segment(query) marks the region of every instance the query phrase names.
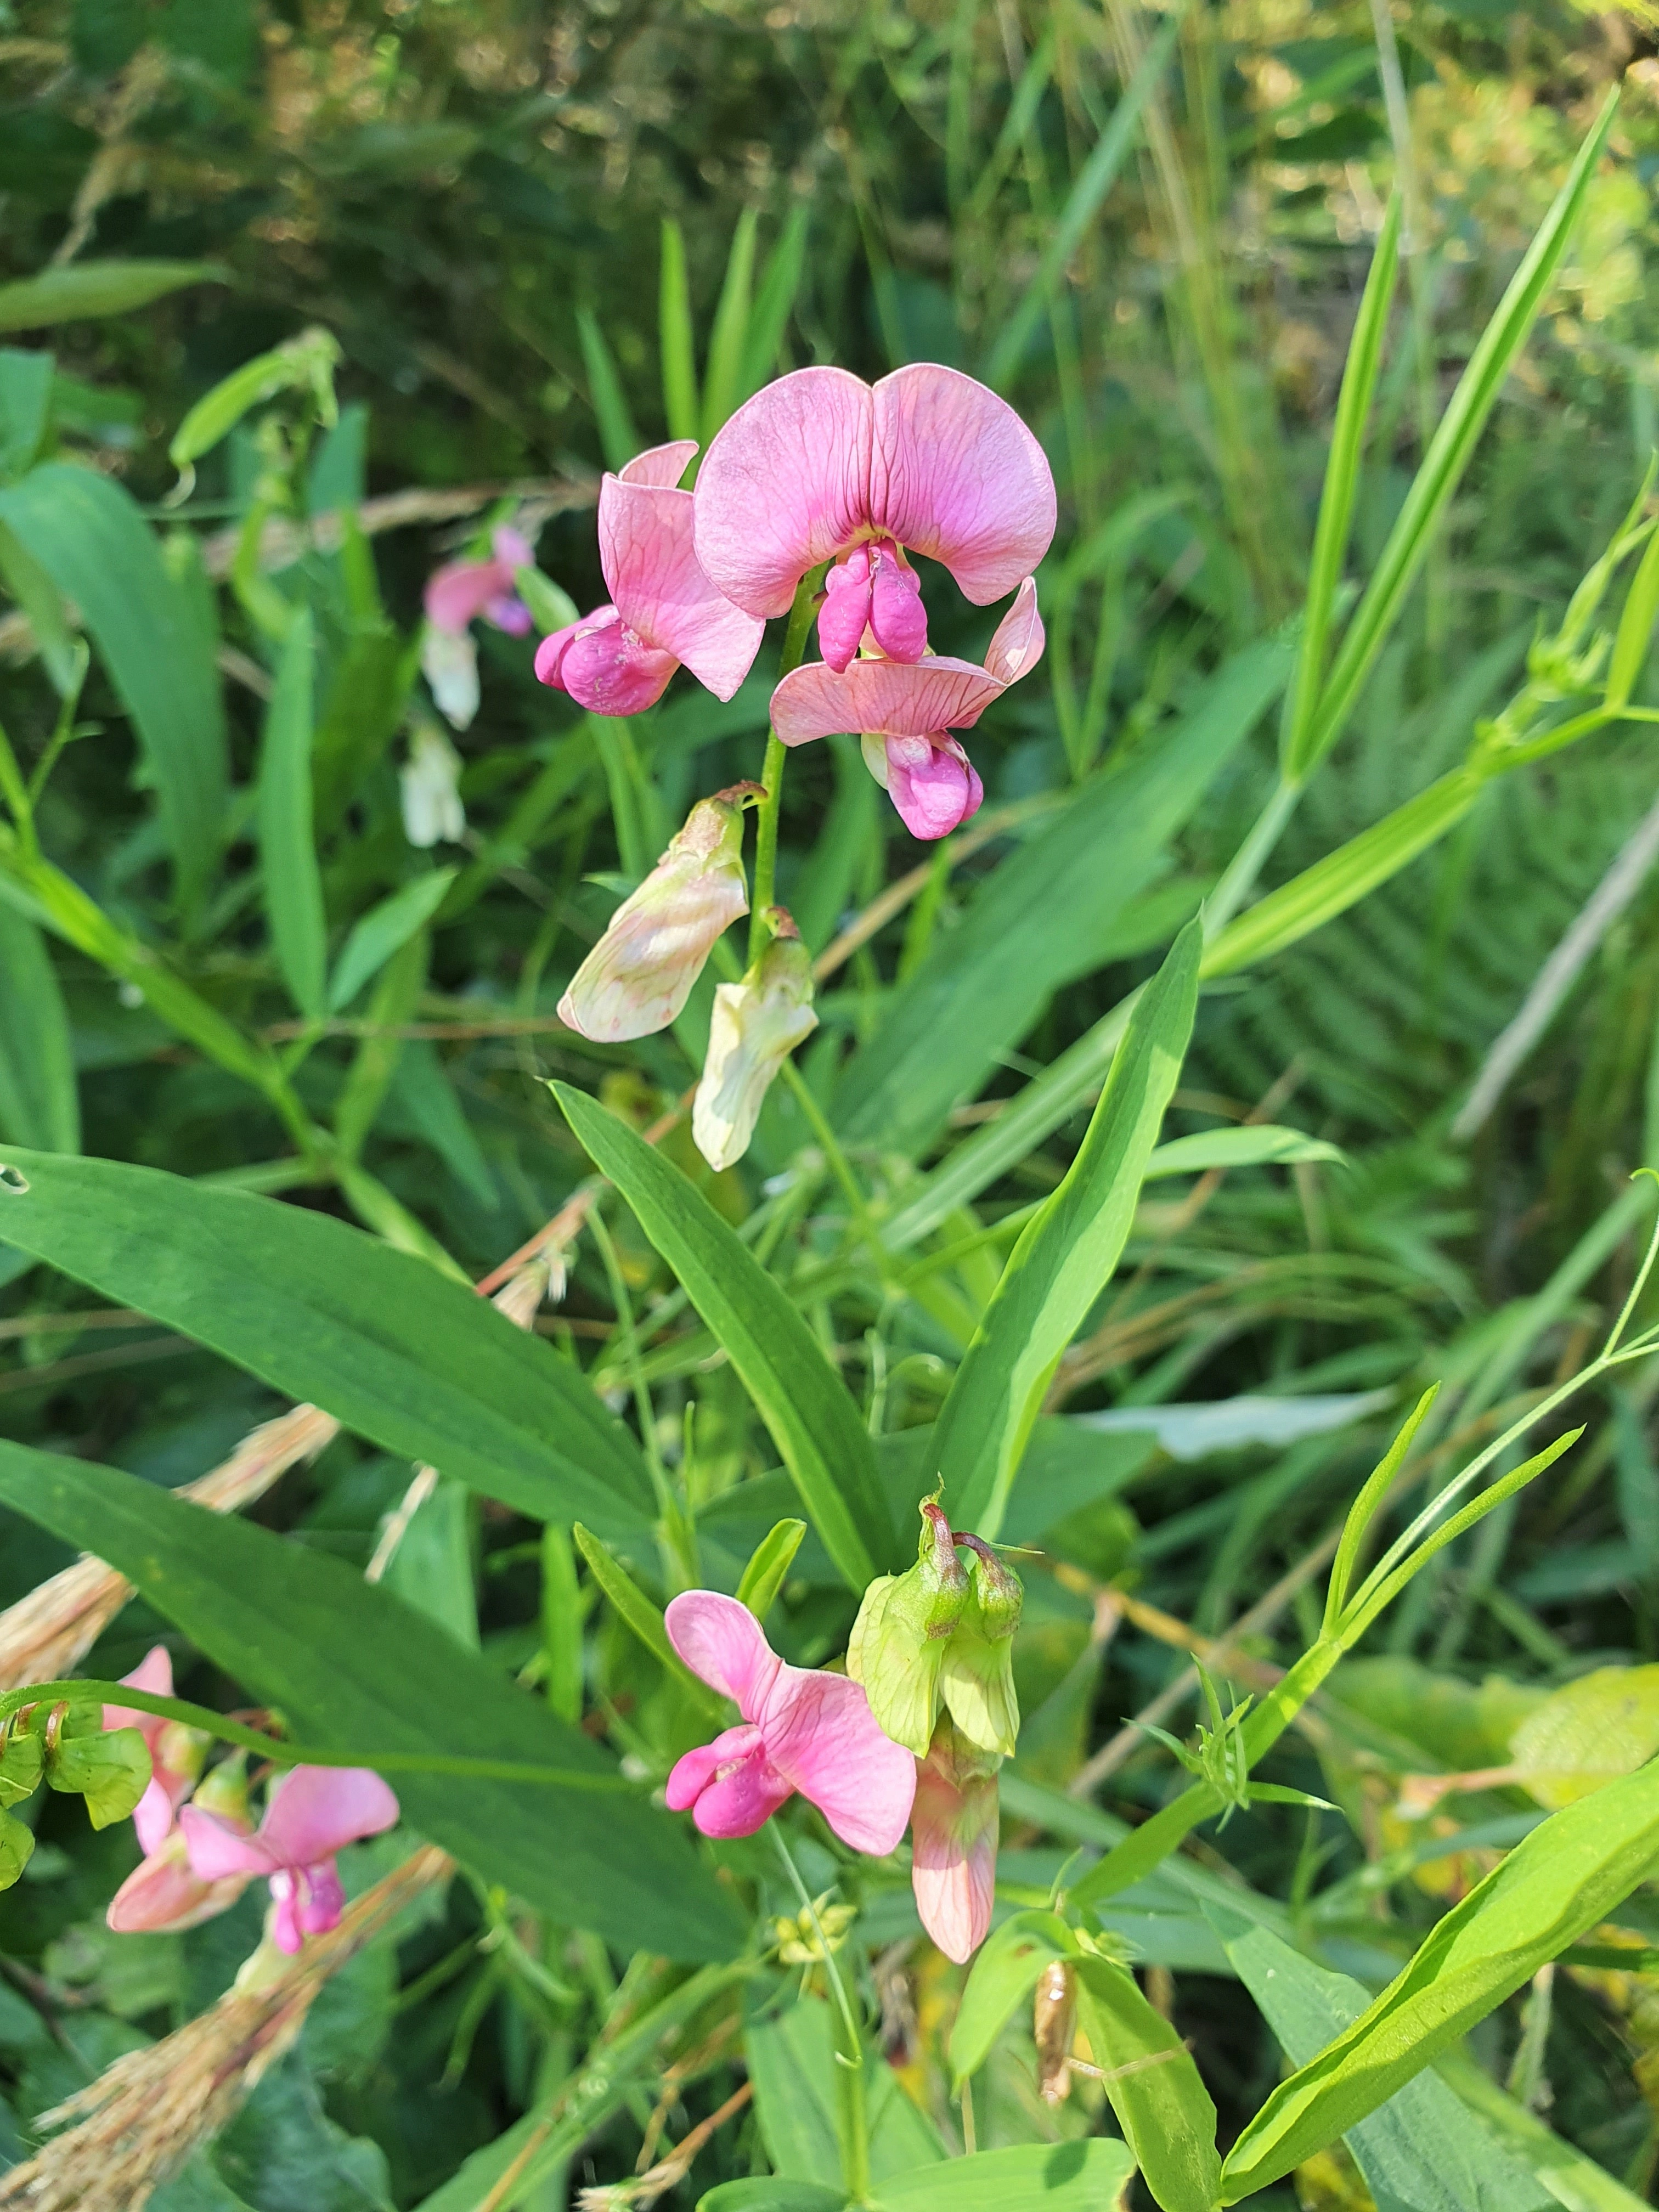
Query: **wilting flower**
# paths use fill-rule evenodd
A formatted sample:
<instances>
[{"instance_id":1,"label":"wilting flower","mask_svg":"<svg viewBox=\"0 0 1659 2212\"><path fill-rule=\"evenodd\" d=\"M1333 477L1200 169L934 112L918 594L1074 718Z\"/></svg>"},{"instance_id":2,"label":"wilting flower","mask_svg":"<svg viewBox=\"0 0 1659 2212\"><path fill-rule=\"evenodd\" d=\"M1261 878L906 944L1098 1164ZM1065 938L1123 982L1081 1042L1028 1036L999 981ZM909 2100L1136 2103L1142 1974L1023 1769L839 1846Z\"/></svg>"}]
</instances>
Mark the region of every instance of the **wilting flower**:
<instances>
[{"instance_id":1,"label":"wilting flower","mask_svg":"<svg viewBox=\"0 0 1659 2212\"><path fill-rule=\"evenodd\" d=\"M748 891L742 856L742 811L746 799L761 795L761 787L744 782L697 803L646 880L617 908L605 933L583 961L559 1004L558 1014L567 1025L594 1041L615 1042L653 1034L671 1024L681 1012L714 943L731 923L748 912Z\"/></svg>"},{"instance_id":2,"label":"wilting flower","mask_svg":"<svg viewBox=\"0 0 1659 2212\"><path fill-rule=\"evenodd\" d=\"M764 624L731 602L708 580L697 559L693 536L693 495L675 488L697 444L683 440L648 450L602 479L597 518L600 564L612 601L544 640L536 655L535 673L543 683L564 690L592 712L629 715L653 705L681 664L722 701L732 697L753 664Z\"/></svg>"},{"instance_id":3,"label":"wilting flower","mask_svg":"<svg viewBox=\"0 0 1659 2212\"><path fill-rule=\"evenodd\" d=\"M458 788L462 762L437 725L426 721L416 727L407 762L400 772L401 804L405 836L411 845L425 850L441 841L459 842L465 830L465 812Z\"/></svg>"},{"instance_id":4,"label":"wilting flower","mask_svg":"<svg viewBox=\"0 0 1659 2212\"><path fill-rule=\"evenodd\" d=\"M744 1723L680 1759L669 1777L665 1799L672 1810L690 1809L701 1832L718 1838L755 1832L797 1790L817 1807L838 1837L855 1850L884 1856L896 1847L908 1820L916 1786L915 1760L878 1727L860 1687L845 1676L788 1666L772 1651L755 1616L737 1600L705 1589L676 1596L665 1611L666 1629L678 1655L700 1678L737 1703Z\"/></svg>"},{"instance_id":5,"label":"wilting flower","mask_svg":"<svg viewBox=\"0 0 1659 2212\"><path fill-rule=\"evenodd\" d=\"M107 1705L102 1709L105 1730L134 1728L141 1734L152 1759L152 1778L132 1815L140 1846L148 1855L156 1850L173 1826L176 1809L190 1794L202 1771L209 1739L200 1732L151 1713ZM165 1645L156 1644L133 1671L121 1678L122 1684L161 1698L173 1698L173 1680L170 1654Z\"/></svg>"},{"instance_id":6,"label":"wilting flower","mask_svg":"<svg viewBox=\"0 0 1659 2212\"><path fill-rule=\"evenodd\" d=\"M871 386L838 368L807 368L776 380L739 408L716 436L702 465L695 495L696 554L708 577L737 605L762 618L786 613L800 579L820 562L834 560L818 623L824 659L836 671L846 666L867 628L888 658L915 662L926 648L926 620L901 548L940 561L975 605L989 605L1032 572L1052 541L1057 511L1052 471L1038 442L1007 404L969 377L936 364L913 364Z\"/></svg>"},{"instance_id":7,"label":"wilting flower","mask_svg":"<svg viewBox=\"0 0 1659 2212\"><path fill-rule=\"evenodd\" d=\"M516 572L532 564L533 554L528 541L517 531L502 526L492 533L492 558L452 562L437 569L428 580L424 596L426 623L422 647L422 669L439 708L456 728L465 729L476 716L479 702L477 655L469 625L480 617L509 635L526 635L532 626L532 617L516 591Z\"/></svg>"},{"instance_id":8,"label":"wilting flower","mask_svg":"<svg viewBox=\"0 0 1659 2212\"><path fill-rule=\"evenodd\" d=\"M927 1758L918 1762L912 1829L912 1886L921 1923L942 1953L958 1964L967 1961L988 1932L994 1901L999 1816L997 1775L1002 1759L969 1746L949 1718L940 1719Z\"/></svg>"},{"instance_id":9,"label":"wilting flower","mask_svg":"<svg viewBox=\"0 0 1659 2212\"><path fill-rule=\"evenodd\" d=\"M204 1879L191 1865L184 1829L173 1821L154 1841L139 1835L146 1856L118 1888L106 1911L106 1923L116 1933L174 1932L198 1925L228 1909L246 1888L250 1875L238 1871L214 1880ZM243 1759L240 1754L215 1767L196 1790L196 1805L240 1835L252 1833Z\"/></svg>"},{"instance_id":10,"label":"wilting flower","mask_svg":"<svg viewBox=\"0 0 1659 2212\"><path fill-rule=\"evenodd\" d=\"M780 907L769 910L775 935L738 984L721 984L715 989L706 1060L693 1103L692 1133L698 1152L717 1171L732 1165L747 1151L767 1091L789 1054L818 1024L812 1006L812 963L792 918Z\"/></svg>"},{"instance_id":11,"label":"wilting flower","mask_svg":"<svg viewBox=\"0 0 1659 2212\"><path fill-rule=\"evenodd\" d=\"M400 1816L398 1799L386 1783L370 1770L301 1765L272 1784L259 1829L250 1834L198 1805L187 1805L179 1816L192 1872L204 1881L265 1875L276 1907L271 1935L278 1948L291 1954L301 1949L306 1935L324 1933L338 1924L345 1903L334 1856L345 1844L390 1828Z\"/></svg>"},{"instance_id":12,"label":"wilting flower","mask_svg":"<svg viewBox=\"0 0 1659 2212\"><path fill-rule=\"evenodd\" d=\"M859 733L867 763L915 836L931 840L947 835L976 811L984 797L981 781L952 731L973 726L988 706L1036 663L1045 645L1033 579L1028 576L991 641L983 665L933 654L914 664L884 657L854 659L839 673L826 662L805 664L784 678L773 694L773 726L783 744L793 746L836 732Z\"/></svg>"},{"instance_id":13,"label":"wilting flower","mask_svg":"<svg viewBox=\"0 0 1659 2212\"><path fill-rule=\"evenodd\" d=\"M921 1506L923 1522L916 1565L902 1576L880 1577L867 1587L849 1640L848 1673L864 1687L871 1709L884 1732L919 1758L926 1756L933 1738L938 1710L939 1679L947 1649L969 1598L968 1578L957 1556L956 1541L943 1509L931 1498Z\"/></svg>"}]
</instances>

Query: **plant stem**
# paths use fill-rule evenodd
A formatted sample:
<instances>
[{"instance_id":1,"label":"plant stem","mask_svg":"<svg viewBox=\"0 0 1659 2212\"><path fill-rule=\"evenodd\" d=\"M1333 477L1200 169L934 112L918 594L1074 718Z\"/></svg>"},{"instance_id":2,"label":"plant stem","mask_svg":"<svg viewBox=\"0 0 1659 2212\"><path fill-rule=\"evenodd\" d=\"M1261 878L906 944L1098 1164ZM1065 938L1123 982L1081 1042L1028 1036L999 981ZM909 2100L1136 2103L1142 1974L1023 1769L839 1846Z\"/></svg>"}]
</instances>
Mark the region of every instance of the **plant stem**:
<instances>
[{"instance_id":1,"label":"plant stem","mask_svg":"<svg viewBox=\"0 0 1659 2212\"><path fill-rule=\"evenodd\" d=\"M848 1991L818 1918L817 1912L793 1858L781 1828L774 1823L771 1832L805 1915L813 1929L836 2005L840 2046L835 2054L837 2089L837 2130L841 2152L843 2185L854 2207L868 2203L871 2184L862 2039Z\"/></svg>"},{"instance_id":2,"label":"plant stem","mask_svg":"<svg viewBox=\"0 0 1659 2212\"><path fill-rule=\"evenodd\" d=\"M764 915L774 902L780 809L786 750L775 731L769 729L762 776L766 794L757 808L755 873L747 956L750 967L759 958L767 941ZM828 562L805 574L798 585L788 619L780 664L780 681L801 664L807 635Z\"/></svg>"}]
</instances>

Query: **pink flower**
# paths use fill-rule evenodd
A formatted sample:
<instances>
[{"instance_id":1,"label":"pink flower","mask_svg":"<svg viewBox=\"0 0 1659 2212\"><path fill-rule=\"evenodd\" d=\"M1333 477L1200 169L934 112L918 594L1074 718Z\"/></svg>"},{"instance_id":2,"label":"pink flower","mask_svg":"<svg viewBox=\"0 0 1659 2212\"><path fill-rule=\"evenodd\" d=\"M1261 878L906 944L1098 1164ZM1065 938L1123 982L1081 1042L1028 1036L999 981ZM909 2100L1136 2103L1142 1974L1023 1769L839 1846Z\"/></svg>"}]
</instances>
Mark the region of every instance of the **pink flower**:
<instances>
[{"instance_id":1,"label":"pink flower","mask_svg":"<svg viewBox=\"0 0 1659 2212\"><path fill-rule=\"evenodd\" d=\"M173 1826L175 1810L189 1795L201 1771L208 1740L198 1732L151 1713L107 1705L102 1712L105 1730L131 1727L139 1730L152 1757L152 1778L132 1815L138 1840L147 1857L155 1852ZM173 1698L173 1682L170 1655L166 1646L157 1644L134 1670L121 1679L123 1684L158 1697Z\"/></svg>"},{"instance_id":2,"label":"pink flower","mask_svg":"<svg viewBox=\"0 0 1659 2212\"><path fill-rule=\"evenodd\" d=\"M985 605L1012 590L1036 567L1054 536L1057 508L1051 471L1039 443L1007 404L969 377L936 364L911 364L871 386L842 369L811 367L782 377L754 396L723 426L704 460L695 495L696 554L708 577L738 606L762 618L787 612L799 579L819 562L834 559L818 625L823 658L836 672L846 667L867 629L889 659L914 663L926 648L926 621L901 547L941 562L972 602Z\"/></svg>"},{"instance_id":3,"label":"pink flower","mask_svg":"<svg viewBox=\"0 0 1659 2212\"><path fill-rule=\"evenodd\" d=\"M1000 1754L980 1753L961 1738L948 1718L940 1722L926 1759L918 1761L913 1822L912 1889L924 1927L939 1949L956 1963L965 1963L988 1933L993 1908L999 1825L998 1771L1002 1762Z\"/></svg>"},{"instance_id":4,"label":"pink flower","mask_svg":"<svg viewBox=\"0 0 1659 2212\"><path fill-rule=\"evenodd\" d=\"M210 1881L197 1875L190 1863L185 1835L181 1827L172 1827L122 1884L106 1911L106 1923L115 1933L175 1932L197 1926L230 1908L246 1887L250 1876L243 1872ZM252 1824L242 1823L245 1833Z\"/></svg>"},{"instance_id":5,"label":"pink flower","mask_svg":"<svg viewBox=\"0 0 1659 2212\"><path fill-rule=\"evenodd\" d=\"M536 656L536 675L543 683L564 690L591 711L614 715L635 714L654 704L681 664L721 700L731 699L751 668L764 624L721 596L699 564L693 541L693 495L675 488L697 445L683 440L648 450L602 480L598 520L600 562L612 601L544 640Z\"/></svg>"},{"instance_id":6,"label":"pink flower","mask_svg":"<svg viewBox=\"0 0 1659 2212\"><path fill-rule=\"evenodd\" d=\"M783 744L795 745L837 732L862 735L866 758L913 834L925 840L946 836L979 809L983 785L952 730L971 727L992 702L1037 662L1045 643L1033 580L1028 576L990 642L983 666L945 656L931 656L912 664L889 658L856 658L838 673L827 661L804 665L782 679L772 697L772 724Z\"/></svg>"},{"instance_id":7,"label":"pink flower","mask_svg":"<svg viewBox=\"0 0 1659 2212\"><path fill-rule=\"evenodd\" d=\"M345 1903L333 1856L345 1844L392 1827L400 1816L397 1797L373 1771L301 1765L272 1784L258 1830L251 1835L217 1815L187 1805L179 1817L192 1872L205 1881L264 1875L276 1906L271 1934L279 1949L297 1954L307 1935L324 1933L338 1924Z\"/></svg>"},{"instance_id":8,"label":"pink flower","mask_svg":"<svg viewBox=\"0 0 1659 2212\"><path fill-rule=\"evenodd\" d=\"M517 595L516 572L532 564L533 552L528 542L518 531L502 526L492 533L492 556L489 560L457 562L442 566L430 576L424 592L425 616L434 627L453 636L464 633L473 620L481 617L510 635L526 635L532 626L532 614Z\"/></svg>"},{"instance_id":9,"label":"pink flower","mask_svg":"<svg viewBox=\"0 0 1659 2212\"><path fill-rule=\"evenodd\" d=\"M678 1655L697 1675L737 1704L744 1723L680 1759L668 1778L665 1801L672 1810L692 1809L695 1824L705 1836L725 1838L752 1834L798 1790L818 1807L837 1836L855 1850L884 1856L896 1847L909 1816L915 1788L915 1761L886 1736L873 1720L861 1687L844 1676L788 1666L772 1651L757 1621L744 1605L731 1597L700 1589L676 1596L665 1611L666 1629Z\"/></svg>"}]
</instances>

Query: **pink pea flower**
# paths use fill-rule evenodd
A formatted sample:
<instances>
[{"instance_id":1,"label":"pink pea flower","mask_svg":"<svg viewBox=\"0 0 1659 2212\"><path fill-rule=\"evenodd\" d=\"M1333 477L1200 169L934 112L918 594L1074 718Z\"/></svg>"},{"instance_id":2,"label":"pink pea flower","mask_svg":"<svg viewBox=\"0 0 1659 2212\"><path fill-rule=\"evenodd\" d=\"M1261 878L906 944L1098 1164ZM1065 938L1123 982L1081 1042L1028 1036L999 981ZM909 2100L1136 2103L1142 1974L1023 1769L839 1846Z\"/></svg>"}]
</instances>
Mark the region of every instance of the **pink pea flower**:
<instances>
[{"instance_id":1,"label":"pink pea flower","mask_svg":"<svg viewBox=\"0 0 1659 2212\"><path fill-rule=\"evenodd\" d=\"M881 1857L896 1848L909 1817L915 1789L915 1761L883 1733L872 1716L862 1688L845 1676L789 1666L772 1651L758 1622L739 1601L702 1589L676 1596L665 1611L666 1629L678 1655L700 1678L737 1703L744 1723L681 1758L669 1776L665 1802L673 1811L692 1809L696 1826L708 1837L727 1838L752 1834L798 1790L817 1807L838 1837L854 1850Z\"/></svg>"},{"instance_id":2,"label":"pink pea flower","mask_svg":"<svg viewBox=\"0 0 1659 2212\"><path fill-rule=\"evenodd\" d=\"M772 724L783 744L795 745L835 732L855 732L863 738L866 761L914 835L927 841L946 836L976 811L983 799L983 785L953 730L972 727L988 706L1037 662L1046 642L1032 578L1028 576L990 642L983 665L933 654L914 664L884 657L854 659L839 673L827 661L806 664L783 678L772 696Z\"/></svg>"},{"instance_id":3,"label":"pink pea flower","mask_svg":"<svg viewBox=\"0 0 1659 2212\"><path fill-rule=\"evenodd\" d=\"M175 1932L198 1925L230 1908L247 1885L248 1874L237 1873L211 1881L200 1877L190 1864L185 1833L169 1813L167 1827L158 1836L139 1833L145 1856L119 1887L106 1912L106 1923L114 1932ZM196 1805L243 1836L252 1833L243 1761L239 1755L213 1769L197 1789Z\"/></svg>"},{"instance_id":4,"label":"pink pea flower","mask_svg":"<svg viewBox=\"0 0 1659 2212\"><path fill-rule=\"evenodd\" d=\"M526 635L533 624L530 611L516 594L516 573L534 558L528 541L517 531L502 526L492 534L492 559L449 563L432 574L423 595L427 622L422 641L422 670L438 708L456 729L466 729L477 715L480 697L477 653L469 625L481 617L510 635Z\"/></svg>"},{"instance_id":5,"label":"pink pea flower","mask_svg":"<svg viewBox=\"0 0 1659 2212\"><path fill-rule=\"evenodd\" d=\"M999 1827L998 1772L1002 1756L977 1751L963 1739L948 1719L940 1720L926 1759L918 1761L912 1829L914 1895L925 1929L939 1949L955 1963L965 1963L988 1933L993 1909Z\"/></svg>"},{"instance_id":6,"label":"pink pea flower","mask_svg":"<svg viewBox=\"0 0 1659 2212\"><path fill-rule=\"evenodd\" d=\"M697 443L682 440L648 450L602 479L597 528L601 566L612 601L544 640L536 656L536 675L544 684L565 691L592 712L629 716L654 704L681 664L721 700L731 699L748 673L759 647L764 624L721 596L699 564L693 541L693 495L676 489Z\"/></svg>"},{"instance_id":7,"label":"pink pea flower","mask_svg":"<svg viewBox=\"0 0 1659 2212\"><path fill-rule=\"evenodd\" d=\"M1054 537L1057 507L1051 470L1038 441L1006 402L969 377L934 363L903 367L872 387L844 370L824 367L800 369L769 385L737 411L716 436L703 463L695 495L696 553L705 572L730 600L757 617L787 613L800 578L821 562L833 560L818 622L823 659L837 673L847 666L867 630L888 659L915 663L926 649L926 619L902 548L940 561L972 602L985 605L1011 591L1036 568Z\"/></svg>"},{"instance_id":8,"label":"pink pea flower","mask_svg":"<svg viewBox=\"0 0 1659 2212\"><path fill-rule=\"evenodd\" d=\"M212 1814L187 1805L180 1816L191 1870L204 1881L266 1876L276 1907L271 1935L279 1949L291 1954L301 1951L306 1936L324 1933L338 1925L345 1903L334 1856L345 1844L392 1827L400 1816L397 1797L385 1782L371 1770L299 1766L272 1784L258 1831L249 1834Z\"/></svg>"},{"instance_id":9,"label":"pink pea flower","mask_svg":"<svg viewBox=\"0 0 1659 2212\"><path fill-rule=\"evenodd\" d=\"M202 1771L208 1739L199 1732L152 1713L107 1705L102 1713L106 1731L130 1727L138 1729L152 1757L152 1778L132 1815L138 1840L147 1856L155 1852L173 1826L175 1810L188 1796ZM121 1678L122 1684L163 1698L173 1697L173 1681L170 1655L165 1645L156 1644L133 1671Z\"/></svg>"}]
</instances>

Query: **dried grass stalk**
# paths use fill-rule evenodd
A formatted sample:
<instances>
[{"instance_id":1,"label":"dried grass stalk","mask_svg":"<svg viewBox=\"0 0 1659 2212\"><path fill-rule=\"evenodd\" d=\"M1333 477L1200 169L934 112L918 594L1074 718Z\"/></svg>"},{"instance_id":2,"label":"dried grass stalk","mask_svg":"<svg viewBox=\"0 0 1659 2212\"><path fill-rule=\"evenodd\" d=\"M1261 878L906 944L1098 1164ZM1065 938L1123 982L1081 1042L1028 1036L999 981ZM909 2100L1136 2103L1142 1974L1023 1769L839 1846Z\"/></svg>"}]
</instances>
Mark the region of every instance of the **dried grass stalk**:
<instances>
[{"instance_id":1,"label":"dried grass stalk","mask_svg":"<svg viewBox=\"0 0 1659 2212\"><path fill-rule=\"evenodd\" d=\"M65 2127L28 2160L0 2177L0 2206L33 2212L136 2212L228 2123L265 2073L291 2048L321 1987L421 1893L448 1878L454 1863L436 1847L424 1846L349 1907L336 1930L308 1939L302 1953L279 1975L258 1989L231 1990L205 2013L158 2043L117 2060L92 2084L40 2118L41 2125Z\"/></svg>"}]
</instances>

